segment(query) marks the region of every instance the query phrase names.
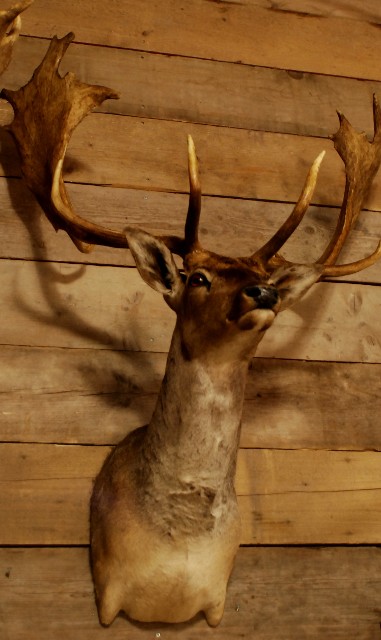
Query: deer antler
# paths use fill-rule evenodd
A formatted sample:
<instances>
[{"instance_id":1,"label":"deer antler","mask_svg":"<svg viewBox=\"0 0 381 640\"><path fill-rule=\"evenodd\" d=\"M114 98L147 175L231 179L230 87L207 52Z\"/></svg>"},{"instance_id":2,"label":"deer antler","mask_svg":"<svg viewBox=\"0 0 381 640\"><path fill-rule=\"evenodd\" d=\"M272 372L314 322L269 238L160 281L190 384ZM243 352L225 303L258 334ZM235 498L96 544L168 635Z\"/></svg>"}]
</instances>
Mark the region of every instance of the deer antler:
<instances>
[{"instance_id":1,"label":"deer antler","mask_svg":"<svg viewBox=\"0 0 381 640\"><path fill-rule=\"evenodd\" d=\"M32 4L33 0L23 0L9 9L0 11L0 75L4 72L10 63L13 47L19 35L21 27L21 21L20 14Z\"/></svg>"},{"instance_id":2,"label":"deer antler","mask_svg":"<svg viewBox=\"0 0 381 640\"><path fill-rule=\"evenodd\" d=\"M370 190L372 182L379 168L381 161L381 111L379 103L374 94L373 103L374 137L370 143L365 134L356 132L343 114L338 112L340 124L339 130L332 138L336 149L345 164L346 182L344 196L336 229L331 241L317 262L325 265L324 275L336 276L354 273L353 269L360 270L374 263L380 256L380 243L375 253L351 265L346 265L346 271L342 271L343 266L334 266L349 233L357 219Z\"/></svg>"},{"instance_id":3,"label":"deer antler","mask_svg":"<svg viewBox=\"0 0 381 640\"><path fill-rule=\"evenodd\" d=\"M51 42L47 54L27 85L17 91L3 90L0 95L9 101L15 112L14 120L8 128L16 142L21 159L21 169L26 182L56 230L65 229L81 251L88 251L90 247L86 243L93 242L91 234L96 235L97 226L83 220L72 211L62 178L62 165L67 146L74 128L94 106L100 105L106 98L118 98L117 94L109 88L84 84L78 81L73 74L69 72L63 79L58 73L58 65L75 34L70 33L60 40L55 37ZM123 234L114 234L110 232L110 242L127 245ZM83 233L83 225L87 229L87 233Z\"/></svg>"},{"instance_id":4,"label":"deer antler","mask_svg":"<svg viewBox=\"0 0 381 640\"><path fill-rule=\"evenodd\" d=\"M381 161L381 110L375 94L373 100L374 136L370 143L365 134L356 132L344 115L338 112L340 124L339 130L332 137L336 149L345 164L346 182L344 196L338 221L333 237L320 258L315 263L323 266L322 278L349 275L365 269L375 263L381 256L381 242L372 254L362 259L352 263L341 265L335 265L344 243L356 221L370 190L372 182L379 168ZM251 256L249 260L266 270L275 268L281 264L292 264L277 253L299 224L309 205L317 179L317 175L324 153L315 160L308 174L304 188L298 202L290 216L271 239L261 248Z\"/></svg>"},{"instance_id":5,"label":"deer antler","mask_svg":"<svg viewBox=\"0 0 381 640\"><path fill-rule=\"evenodd\" d=\"M73 131L80 122L95 106L99 106L105 99L118 98L118 94L110 88L82 83L71 72L62 78L57 71L63 56L75 36L71 32L61 39L53 38L42 62L36 70L28 84L17 91L3 90L0 96L8 100L14 109L15 115L13 122L7 128L14 138L19 152L23 177L50 221L56 230L61 229L66 231L80 251L87 252L91 250L94 244L122 248L129 247L124 233L102 227L80 217L74 212L64 185L62 174L65 153ZM162 238L173 252L183 255L188 251L188 247L197 245L197 230L200 213L201 192L198 177L197 161L193 141L189 138L188 146L189 164L190 196L185 235L184 239L174 236L166 236Z\"/></svg>"},{"instance_id":6,"label":"deer antler","mask_svg":"<svg viewBox=\"0 0 381 640\"><path fill-rule=\"evenodd\" d=\"M60 62L75 34L70 33L61 39L53 38L45 57L28 84L17 91L3 90L0 95L8 100L14 108L15 118L8 128L15 140L20 154L22 172L27 184L36 197L55 229L64 229L79 249L86 252L95 244L116 247L128 247L125 234L96 225L77 215L73 210L65 188L62 173L65 152L74 129L93 107L99 105L106 99L119 97L117 93L106 87L81 83L71 72L62 78L58 72ZM346 185L342 208L333 238L316 264L322 265L322 278L350 274L370 266L381 256L381 244L372 255L351 264L334 266L347 236L354 224L369 192L371 184L381 162L381 110L374 96L374 139L370 143L364 134L357 133L346 119L339 113L340 128L333 138L336 149L344 161L346 173ZM324 151L315 160L309 172L301 194L290 216L268 242L250 257L243 259L265 274L271 274L279 264L292 264L277 253L294 231L302 219L311 201L320 165L324 155ZM201 192L196 154L192 138L188 136L188 160L190 192L184 239L177 236L159 236L173 253L183 257L189 253L201 248L198 238L198 229L201 206ZM25 8L31 1L26 0Z\"/></svg>"}]
</instances>

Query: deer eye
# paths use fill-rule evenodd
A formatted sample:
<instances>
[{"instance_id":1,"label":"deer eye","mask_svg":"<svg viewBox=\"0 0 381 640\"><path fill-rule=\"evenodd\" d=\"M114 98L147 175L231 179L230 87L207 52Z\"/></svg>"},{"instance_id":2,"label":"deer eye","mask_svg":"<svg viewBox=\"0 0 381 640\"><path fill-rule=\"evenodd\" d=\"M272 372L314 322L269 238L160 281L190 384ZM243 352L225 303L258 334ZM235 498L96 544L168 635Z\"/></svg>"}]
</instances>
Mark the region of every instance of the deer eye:
<instances>
[{"instance_id":1,"label":"deer eye","mask_svg":"<svg viewBox=\"0 0 381 640\"><path fill-rule=\"evenodd\" d=\"M209 287L209 283L210 284L208 280L204 274L199 272L196 272L190 276L188 280L188 282L189 286L194 287L200 287L205 286Z\"/></svg>"}]
</instances>

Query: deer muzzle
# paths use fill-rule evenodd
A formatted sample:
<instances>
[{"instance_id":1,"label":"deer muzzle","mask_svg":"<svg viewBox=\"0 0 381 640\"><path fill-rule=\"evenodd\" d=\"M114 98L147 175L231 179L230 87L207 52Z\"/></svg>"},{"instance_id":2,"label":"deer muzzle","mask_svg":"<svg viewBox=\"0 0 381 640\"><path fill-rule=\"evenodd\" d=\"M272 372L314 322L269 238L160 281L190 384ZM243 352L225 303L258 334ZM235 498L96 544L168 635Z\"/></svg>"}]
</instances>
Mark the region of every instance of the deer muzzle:
<instances>
[{"instance_id":1,"label":"deer muzzle","mask_svg":"<svg viewBox=\"0 0 381 640\"><path fill-rule=\"evenodd\" d=\"M255 285L251 286L247 286L243 291L243 295L253 300L256 308L269 309L273 309L279 301L279 294L276 288L271 286L266 286Z\"/></svg>"}]
</instances>

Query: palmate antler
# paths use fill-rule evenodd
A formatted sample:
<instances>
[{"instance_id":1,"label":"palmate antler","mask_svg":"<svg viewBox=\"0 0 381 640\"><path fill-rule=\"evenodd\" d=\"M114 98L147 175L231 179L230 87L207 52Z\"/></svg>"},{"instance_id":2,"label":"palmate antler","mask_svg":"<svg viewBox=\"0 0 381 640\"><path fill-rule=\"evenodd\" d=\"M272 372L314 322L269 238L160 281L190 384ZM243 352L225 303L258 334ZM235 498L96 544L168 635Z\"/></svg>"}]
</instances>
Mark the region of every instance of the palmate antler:
<instances>
[{"instance_id":1,"label":"palmate antler","mask_svg":"<svg viewBox=\"0 0 381 640\"><path fill-rule=\"evenodd\" d=\"M349 275L365 269L375 263L381 256L381 241L375 252L361 260L343 265L335 264L347 238L356 221L370 190L371 185L381 163L381 110L377 99L374 94L373 102L374 136L370 143L365 134L356 132L344 115L338 112L340 124L339 130L332 137L336 149L345 165L346 182L344 196L336 228L330 242L319 259L314 262L325 266L321 278ZM263 264L277 265L290 263L277 254L299 224L304 214L300 215L296 212L297 205L290 216L273 237L260 249L251 256L253 260ZM307 178L304 190L308 195L309 201L303 212L305 212L311 199L322 157L321 153L312 166Z\"/></svg>"},{"instance_id":2,"label":"palmate antler","mask_svg":"<svg viewBox=\"0 0 381 640\"><path fill-rule=\"evenodd\" d=\"M65 153L73 131L80 122L95 106L99 106L105 99L118 98L118 93L107 87L82 83L70 72L62 78L57 71L63 56L75 36L71 32L61 39L53 38L42 62L36 70L28 84L17 91L3 90L0 96L8 100L14 110L14 120L7 128L13 136L20 155L22 174L27 184L55 229L64 229L81 252L89 252L95 244L125 249L128 245L125 234L96 225L76 214L72 207L63 181L62 172ZM198 219L201 195L195 162L190 162L189 168L191 185L188 220ZM185 253L185 240L174 236L169 236L164 239L172 251L181 255ZM192 225L188 225L188 232L193 239Z\"/></svg>"},{"instance_id":3,"label":"palmate antler","mask_svg":"<svg viewBox=\"0 0 381 640\"><path fill-rule=\"evenodd\" d=\"M21 21L20 14L32 4L33 0L23 0L9 9L0 11L0 75L4 72L10 63L13 47L18 37L21 27Z\"/></svg>"},{"instance_id":4,"label":"palmate antler","mask_svg":"<svg viewBox=\"0 0 381 640\"><path fill-rule=\"evenodd\" d=\"M119 97L116 92L106 87L81 83L71 72L62 78L58 72L60 62L75 34L70 33L61 39L54 38L44 59L27 85L17 91L3 90L0 95L11 103L15 113L14 120L8 128L15 140L20 154L22 172L26 182L56 230L61 229L66 231L80 250L86 252L94 245L128 247L125 234L96 225L77 215L73 210L65 188L62 173L65 152L74 129L93 107L101 104L106 99ZM336 149L344 161L346 173L346 187L341 211L333 238L316 264L324 265L321 278L351 274L370 266L381 256L381 243L373 254L359 261L345 265L334 265L343 245L361 210L381 161L381 110L374 96L374 138L370 143L364 134L357 133L346 119L339 113L340 128L333 138ZM270 274L277 266L290 263L277 253L299 225L311 201L324 151L317 157L310 170L301 194L291 214L270 240L251 256L242 259L264 274ZM188 212L186 220L184 238L176 236L160 236L172 252L184 258L188 254L201 248L198 236L198 230L201 207L201 193L196 154L192 138L188 136L188 160L190 191Z\"/></svg>"}]
</instances>

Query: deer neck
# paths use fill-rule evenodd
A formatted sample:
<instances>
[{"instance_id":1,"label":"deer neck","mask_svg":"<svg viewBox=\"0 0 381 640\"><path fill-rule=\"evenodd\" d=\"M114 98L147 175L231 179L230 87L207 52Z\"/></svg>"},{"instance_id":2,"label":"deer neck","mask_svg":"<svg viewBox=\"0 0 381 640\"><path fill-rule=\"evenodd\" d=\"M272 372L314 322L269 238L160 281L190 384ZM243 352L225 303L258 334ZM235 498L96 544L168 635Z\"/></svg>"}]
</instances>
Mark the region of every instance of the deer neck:
<instances>
[{"instance_id":1,"label":"deer neck","mask_svg":"<svg viewBox=\"0 0 381 640\"><path fill-rule=\"evenodd\" d=\"M208 487L214 492L227 483L233 485L239 440L242 410L248 365L247 361L228 363L212 363L205 359L199 358L192 360L187 359L182 352L179 330L175 329L168 357L166 371L152 419L148 427L145 442L145 451L152 471L164 482Z\"/></svg>"}]
</instances>

